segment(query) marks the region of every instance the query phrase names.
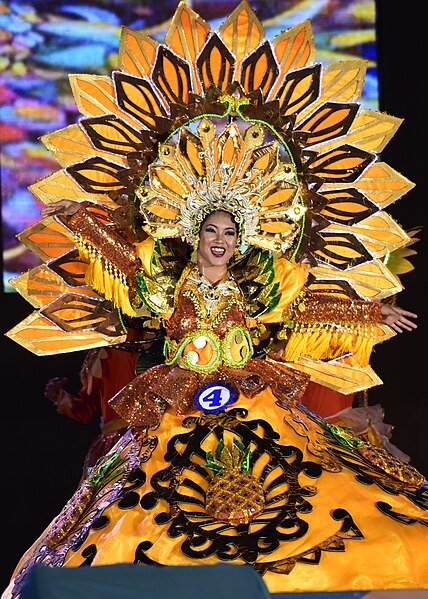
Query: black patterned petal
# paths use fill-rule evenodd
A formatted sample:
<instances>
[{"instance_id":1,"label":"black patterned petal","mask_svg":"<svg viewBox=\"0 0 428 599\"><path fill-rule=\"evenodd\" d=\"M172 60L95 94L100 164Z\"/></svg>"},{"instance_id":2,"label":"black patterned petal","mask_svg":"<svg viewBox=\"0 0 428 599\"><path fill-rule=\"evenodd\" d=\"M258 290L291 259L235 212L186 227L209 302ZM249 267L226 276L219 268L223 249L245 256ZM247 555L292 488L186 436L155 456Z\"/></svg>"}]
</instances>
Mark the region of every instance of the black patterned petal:
<instances>
[{"instance_id":1,"label":"black patterned petal","mask_svg":"<svg viewBox=\"0 0 428 599\"><path fill-rule=\"evenodd\" d=\"M165 107L150 81L122 73L116 72L114 75L114 80L118 105L125 111L148 128L160 132L166 128L169 121Z\"/></svg>"},{"instance_id":2,"label":"black patterned petal","mask_svg":"<svg viewBox=\"0 0 428 599\"><path fill-rule=\"evenodd\" d=\"M343 136L348 132L357 113L359 105L351 103L347 104L328 102L321 106L307 119L296 127L294 131L302 131L306 133L305 140L306 146L313 145Z\"/></svg>"},{"instance_id":3,"label":"black patterned petal","mask_svg":"<svg viewBox=\"0 0 428 599\"><path fill-rule=\"evenodd\" d=\"M375 160L375 156L365 151L350 145L346 144L318 156L312 154L305 166L306 174L308 178L315 181L318 180L327 183L348 183L356 181L367 167L371 165Z\"/></svg>"},{"instance_id":4,"label":"black patterned petal","mask_svg":"<svg viewBox=\"0 0 428 599\"><path fill-rule=\"evenodd\" d=\"M193 90L192 89L189 64L183 59L178 56L162 45L159 48L157 57L152 74L152 79L155 84L169 103L187 104L189 95Z\"/></svg>"},{"instance_id":5,"label":"black patterned petal","mask_svg":"<svg viewBox=\"0 0 428 599\"><path fill-rule=\"evenodd\" d=\"M235 74L235 66L236 60L217 34L213 34L205 45L196 62L197 67L200 80L205 91L213 87L217 88L225 94L233 81Z\"/></svg>"},{"instance_id":6,"label":"black patterned petal","mask_svg":"<svg viewBox=\"0 0 428 599\"><path fill-rule=\"evenodd\" d=\"M300 112L312 103L318 98L320 91L321 65L317 64L291 73L287 75L282 86L276 95L276 99L280 102L281 109L282 116L290 116Z\"/></svg>"},{"instance_id":7,"label":"black patterned petal","mask_svg":"<svg viewBox=\"0 0 428 599\"><path fill-rule=\"evenodd\" d=\"M342 189L321 191L320 194L327 201L320 213L322 215L331 222L351 226L362 221L378 211L380 209L356 188L346 188Z\"/></svg>"},{"instance_id":8,"label":"black patterned petal","mask_svg":"<svg viewBox=\"0 0 428 599\"><path fill-rule=\"evenodd\" d=\"M242 63L240 81L246 93L250 93L256 90L260 90L264 98L267 97L279 74L279 69L271 47L270 43L266 41L248 56Z\"/></svg>"},{"instance_id":9,"label":"black patterned petal","mask_svg":"<svg viewBox=\"0 0 428 599\"><path fill-rule=\"evenodd\" d=\"M326 245L314 253L319 261L330 264L341 270L344 270L372 260L372 257L363 244L351 233L336 233L323 231L318 234L324 241Z\"/></svg>"},{"instance_id":10,"label":"black patterned petal","mask_svg":"<svg viewBox=\"0 0 428 599\"><path fill-rule=\"evenodd\" d=\"M65 169L86 192L96 194L114 192L124 188L124 186L120 179L118 173L123 170L123 165L119 165L113 162L108 161L100 157L92 157L81 163L76 164Z\"/></svg>"},{"instance_id":11,"label":"black patterned petal","mask_svg":"<svg viewBox=\"0 0 428 599\"><path fill-rule=\"evenodd\" d=\"M80 121L80 125L86 133L95 147L101 150L125 156L131 153L138 152L143 152L153 145L149 132L146 130L139 130L133 127L128 123L114 115L105 115L100 117L83 119Z\"/></svg>"}]
</instances>

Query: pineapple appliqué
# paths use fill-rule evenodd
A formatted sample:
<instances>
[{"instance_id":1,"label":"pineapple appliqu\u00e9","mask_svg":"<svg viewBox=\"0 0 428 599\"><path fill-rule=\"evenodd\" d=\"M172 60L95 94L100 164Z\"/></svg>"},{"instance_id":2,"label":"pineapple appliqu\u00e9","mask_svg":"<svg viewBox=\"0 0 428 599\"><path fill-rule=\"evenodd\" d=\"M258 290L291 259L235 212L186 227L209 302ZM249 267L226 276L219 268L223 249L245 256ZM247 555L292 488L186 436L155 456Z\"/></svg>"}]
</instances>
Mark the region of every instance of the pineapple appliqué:
<instances>
[{"instance_id":1,"label":"pineapple appliqu\u00e9","mask_svg":"<svg viewBox=\"0 0 428 599\"><path fill-rule=\"evenodd\" d=\"M231 450L225 445L224 441L220 439L214 457L211 451L206 454L207 463L205 467L214 473L214 477L211 481L206 492L205 506L207 513L218 520L230 523L234 525L247 524L263 511L265 504L265 499L262 485L251 473L250 459L251 455L250 447L245 447L245 445L235 438L233 442Z\"/></svg>"}]
</instances>

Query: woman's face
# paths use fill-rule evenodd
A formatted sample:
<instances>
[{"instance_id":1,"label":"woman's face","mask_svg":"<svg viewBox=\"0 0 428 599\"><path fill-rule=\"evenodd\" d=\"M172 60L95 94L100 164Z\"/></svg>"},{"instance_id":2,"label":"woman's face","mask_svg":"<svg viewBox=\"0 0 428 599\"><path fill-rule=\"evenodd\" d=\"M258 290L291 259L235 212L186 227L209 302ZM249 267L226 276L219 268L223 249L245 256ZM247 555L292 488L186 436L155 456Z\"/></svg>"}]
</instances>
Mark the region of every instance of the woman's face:
<instances>
[{"instance_id":1,"label":"woman's face","mask_svg":"<svg viewBox=\"0 0 428 599\"><path fill-rule=\"evenodd\" d=\"M237 241L237 227L230 214L222 211L212 213L206 218L201 227L200 231L198 251L198 265L201 267L217 267L226 266L233 256Z\"/></svg>"}]
</instances>

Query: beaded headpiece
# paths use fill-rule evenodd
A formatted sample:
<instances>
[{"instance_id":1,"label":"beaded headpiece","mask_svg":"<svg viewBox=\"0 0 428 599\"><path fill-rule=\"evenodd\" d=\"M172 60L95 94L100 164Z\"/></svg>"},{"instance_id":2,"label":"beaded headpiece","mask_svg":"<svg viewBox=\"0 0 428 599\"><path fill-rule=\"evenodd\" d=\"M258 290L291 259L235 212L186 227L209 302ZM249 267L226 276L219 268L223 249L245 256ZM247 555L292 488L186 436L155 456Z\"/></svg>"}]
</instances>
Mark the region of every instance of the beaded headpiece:
<instances>
[{"instance_id":1,"label":"beaded headpiece","mask_svg":"<svg viewBox=\"0 0 428 599\"><path fill-rule=\"evenodd\" d=\"M170 237L182 237L194 243L204 218L213 211L222 210L232 214L239 227L241 245L254 245L271 250L285 250L290 246L298 230L298 223L305 211L299 195L299 188L291 163L285 164L279 160L278 142L264 143L263 129L258 125L249 126L242 135L235 123L228 125L216 137L216 128L212 122L204 118L194 133L188 128L181 130L176 144L165 144L160 147L159 159L149 167L148 184L140 187L136 193L140 200L140 210L143 215L147 232L157 238Z\"/></svg>"}]
</instances>

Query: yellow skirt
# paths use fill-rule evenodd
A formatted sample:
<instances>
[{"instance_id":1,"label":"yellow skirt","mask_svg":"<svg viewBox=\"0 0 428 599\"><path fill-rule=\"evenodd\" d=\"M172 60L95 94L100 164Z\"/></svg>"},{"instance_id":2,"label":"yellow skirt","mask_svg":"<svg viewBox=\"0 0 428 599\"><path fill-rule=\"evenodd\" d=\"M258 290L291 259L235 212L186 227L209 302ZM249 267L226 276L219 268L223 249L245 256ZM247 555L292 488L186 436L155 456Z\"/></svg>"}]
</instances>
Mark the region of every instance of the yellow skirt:
<instances>
[{"instance_id":1,"label":"yellow skirt","mask_svg":"<svg viewBox=\"0 0 428 599\"><path fill-rule=\"evenodd\" d=\"M424 478L411 468L366 445L361 446L351 433L330 427L313 415L292 404L283 404L267 389L251 399L241 395L236 403L225 412L207 415L198 410L186 417L178 416L169 409L156 429L143 434L130 431L96 468L52 525L30 560L69 567L126 563L177 565L207 565L222 562L237 564L249 563L261 574L270 592L358 590L428 587L428 493L418 485Z\"/></svg>"}]
</instances>

